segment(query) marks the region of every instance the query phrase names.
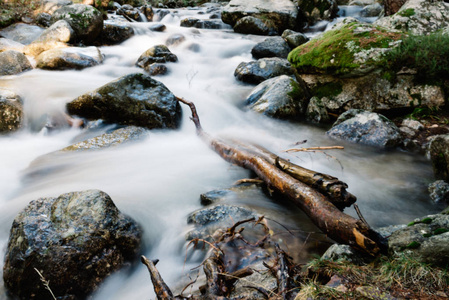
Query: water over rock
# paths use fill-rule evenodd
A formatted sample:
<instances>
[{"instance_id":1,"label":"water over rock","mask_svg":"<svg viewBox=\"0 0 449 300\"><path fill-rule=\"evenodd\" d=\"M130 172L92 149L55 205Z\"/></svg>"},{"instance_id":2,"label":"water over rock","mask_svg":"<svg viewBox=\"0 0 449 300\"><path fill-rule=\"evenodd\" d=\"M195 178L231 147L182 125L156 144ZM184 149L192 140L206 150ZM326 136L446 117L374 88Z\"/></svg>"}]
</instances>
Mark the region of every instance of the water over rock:
<instances>
[{"instance_id":1,"label":"water over rock","mask_svg":"<svg viewBox=\"0 0 449 300\"><path fill-rule=\"evenodd\" d=\"M17 215L13 222L4 265L3 276L6 288L13 294L21 299L47 299L51 298L49 293L45 288L36 270L40 272L50 284L52 292L57 296L66 299L82 299L97 288L102 281L109 275L124 266L125 262L134 260L140 249L141 239L141 230L136 222L121 213L107 194L98 190L88 190L86 191L66 193L56 197L40 198L30 202L28 206Z\"/></svg>"},{"instance_id":2,"label":"water over rock","mask_svg":"<svg viewBox=\"0 0 449 300\"><path fill-rule=\"evenodd\" d=\"M288 44L283 38L278 36L279 37L270 37L259 43L254 46L251 51L252 56L256 59L268 57L275 57L286 58L291 50Z\"/></svg>"},{"instance_id":3,"label":"water over rock","mask_svg":"<svg viewBox=\"0 0 449 300\"><path fill-rule=\"evenodd\" d=\"M64 6L55 11L52 16L52 23L62 19L66 20L68 22L75 32L78 40L88 44L93 43L100 34L103 28L103 18L101 12L97 9L91 6L82 4L74 4L70 5Z\"/></svg>"},{"instance_id":4,"label":"water over rock","mask_svg":"<svg viewBox=\"0 0 449 300\"><path fill-rule=\"evenodd\" d=\"M263 58L256 61L247 62L243 62L238 65L233 75L239 80L247 83L258 84L268 79L276 77L282 75L293 75L294 73L292 68L290 64L286 59L276 58Z\"/></svg>"},{"instance_id":5,"label":"water over rock","mask_svg":"<svg viewBox=\"0 0 449 300\"><path fill-rule=\"evenodd\" d=\"M178 128L181 115L181 108L174 95L161 82L157 81L146 75L138 73L123 76L103 86L92 92L83 95L66 104L69 114L75 115L92 120L98 119L102 119L107 122L128 125L133 125L145 127L150 129L155 128Z\"/></svg>"},{"instance_id":6,"label":"water over rock","mask_svg":"<svg viewBox=\"0 0 449 300\"><path fill-rule=\"evenodd\" d=\"M13 75L32 69L32 67L29 61L26 56L22 53L14 50L8 50L0 53L0 76L7 75Z\"/></svg>"},{"instance_id":7,"label":"water over rock","mask_svg":"<svg viewBox=\"0 0 449 300\"><path fill-rule=\"evenodd\" d=\"M396 125L385 117L379 114L362 110L351 109L340 116L329 131L327 133L330 137L345 140L356 143L383 148L389 148L398 146L401 141L401 136L399 130Z\"/></svg>"},{"instance_id":8,"label":"water over rock","mask_svg":"<svg viewBox=\"0 0 449 300\"><path fill-rule=\"evenodd\" d=\"M89 67L95 66L103 62L103 56L98 48L93 46L88 47L76 47L58 48L45 51L38 55L36 59L36 66L37 68L53 70L76 69L83 69Z\"/></svg>"},{"instance_id":9,"label":"water over rock","mask_svg":"<svg viewBox=\"0 0 449 300\"><path fill-rule=\"evenodd\" d=\"M23 113L22 100L20 96L11 91L6 89L0 88L0 134L3 134L15 131L21 127L23 118Z\"/></svg>"},{"instance_id":10,"label":"water over rock","mask_svg":"<svg viewBox=\"0 0 449 300\"><path fill-rule=\"evenodd\" d=\"M245 101L245 103L250 109L268 116L284 119L297 119L304 114L308 99L306 91L292 78L285 75L281 75L267 80L255 87Z\"/></svg>"}]
</instances>

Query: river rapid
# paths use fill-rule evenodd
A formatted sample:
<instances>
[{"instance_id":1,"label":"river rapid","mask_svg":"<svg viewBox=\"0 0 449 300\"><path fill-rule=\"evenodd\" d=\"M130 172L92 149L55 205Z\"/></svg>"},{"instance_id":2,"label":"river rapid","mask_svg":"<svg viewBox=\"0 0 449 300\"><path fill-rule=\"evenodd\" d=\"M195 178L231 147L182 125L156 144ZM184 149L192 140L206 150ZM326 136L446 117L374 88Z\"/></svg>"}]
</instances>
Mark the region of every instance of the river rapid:
<instances>
[{"instance_id":1,"label":"river rapid","mask_svg":"<svg viewBox=\"0 0 449 300\"><path fill-rule=\"evenodd\" d=\"M358 197L357 202L367 221L374 227L406 223L412 219L437 211L441 208L431 202L427 192L427 185L434 180L430 164L424 157L399 151L383 151L329 139L325 134L326 128L306 124L275 120L246 110L242 103L254 86L240 83L232 76L239 62L252 60L251 48L266 37L235 34L230 29L212 30L179 27L180 20L188 15L207 19L207 14L198 14L198 10L180 9L160 20L168 28L163 32L151 32L148 23L133 23L136 35L118 46L100 47L106 58L102 65L78 71L46 71L37 69L14 76L0 77L0 86L13 90L23 97L27 126L19 132L0 138L0 267L3 268L3 260L13 219L30 201L42 197L57 196L63 193L88 189L99 189L109 194L119 209L140 223L144 231L144 256L159 260L158 269L169 286L181 286L181 282L188 281L187 271L201 263L201 255L191 256L185 262L186 246L185 235L190 229L186 222L187 215L201 207L199 200L200 194L216 189L229 187L236 181L250 176L249 172L224 161L195 135L195 127L189 119L190 111L184 106L181 128L177 130L152 130L143 141L110 149L72 153L41 159L37 158L89 137L82 129L68 129L50 131L41 128L47 117L63 112L66 103L123 75L144 71L134 66L138 57L151 46L163 44L171 34L182 34L187 38L184 42L168 48L178 56L179 62L167 64L170 71L168 75L153 77L165 84L174 94L194 102L197 108L204 129L214 136L227 137L255 142L299 165L335 176L349 185L349 191ZM250 197L232 200L234 204L248 206L288 227L296 236L284 238L287 246L299 262L305 262L314 254L320 254L331 244L320 233L308 234L318 231L302 212L286 203L272 201L261 193ZM142 299L155 298L148 272L143 265L137 264L110 277L93 296L94 300L112 299ZM342 145L346 149L311 153L284 153L286 149L293 148L295 143L306 140L304 147ZM99 127L96 133L100 134L110 129L113 125ZM0 299L8 299L4 294L2 281L0 284ZM351 207L346 213L357 216Z\"/></svg>"}]
</instances>

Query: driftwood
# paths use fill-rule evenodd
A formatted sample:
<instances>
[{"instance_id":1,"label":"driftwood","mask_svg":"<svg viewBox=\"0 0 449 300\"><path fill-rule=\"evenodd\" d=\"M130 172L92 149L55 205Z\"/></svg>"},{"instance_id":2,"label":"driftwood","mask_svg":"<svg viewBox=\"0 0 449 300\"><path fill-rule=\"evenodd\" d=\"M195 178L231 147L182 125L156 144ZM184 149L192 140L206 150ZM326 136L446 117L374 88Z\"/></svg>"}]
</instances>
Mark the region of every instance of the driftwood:
<instances>
[{"instance_id":1,"label":"driftwood","mask_svg":"<svg viewBox=\"0 0 449 300\"><path fill-rule=\"evenodd\" d=\"M268 159L271 155L254 153L255 146L246 146L241 144L233 145L212 137L203 130L194 104L184 99L177 97L178 101L189 106L192 112L192 119L196 127L197 135L225 160L229 162L240 166L252 171L271 188L288 198L297 206L305 212L317 227L331 238L337 242L349 245L358 250L374 256L387 250L385 241L382 237L363 222L343 213L323 194L289 174Z\"/></svg>"},{"instance_id":2,"label":"driftwood","mask_svg":"<svg viewBox=\"0 0 449 300\"><path fill-rule=\"evenodd\" d=\"M158 261L152 261L148 259L144 256L141 256L141 262L145 265L146 265L150 273L151 278L155 292L157 296L157 299L162 300L170 300L175 299L172 292L162 279L159 272L155 266L157 262Z\"/></svg>"}]
</instances>

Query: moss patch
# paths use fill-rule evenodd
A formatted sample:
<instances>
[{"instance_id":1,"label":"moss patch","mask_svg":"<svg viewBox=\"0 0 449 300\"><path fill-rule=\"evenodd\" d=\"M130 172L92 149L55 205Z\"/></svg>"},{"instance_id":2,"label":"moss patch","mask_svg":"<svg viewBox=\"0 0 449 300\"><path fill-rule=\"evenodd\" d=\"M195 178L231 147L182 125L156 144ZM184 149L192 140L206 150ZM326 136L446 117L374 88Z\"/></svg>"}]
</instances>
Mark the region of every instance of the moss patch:
<instances>
[{"instance_id":1,"label":"moss patch","mask_svg":"<svg viewBox=\"0 0 449 300\"><path fill-rule=\"evenodd\" d=\"M408 8L410 9L406 9L402 11L398 12L398 15L405 17L409 17L415 15L415 10L412 8Z\"/></svg>"},{"instance_id":2,"label":"moss patch","mask_svg":"<svg viewBox=\"0 0 449 300\"><path fill-rule=\"evenodd\" d=\"M326 97L331 97L339 95L342 91L342 84L339 82L331 82L317 87L312 90L312 95L313 95L319 98Z\"/></svg>"}]
</instances>

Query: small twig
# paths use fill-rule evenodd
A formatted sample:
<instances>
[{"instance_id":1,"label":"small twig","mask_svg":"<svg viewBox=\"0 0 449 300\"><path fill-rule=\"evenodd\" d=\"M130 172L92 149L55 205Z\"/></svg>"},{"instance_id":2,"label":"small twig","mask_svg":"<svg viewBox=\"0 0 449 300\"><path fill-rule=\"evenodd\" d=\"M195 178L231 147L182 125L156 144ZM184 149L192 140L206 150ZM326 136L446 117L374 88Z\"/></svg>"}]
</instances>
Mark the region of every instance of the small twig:
<instances>
[{"instance_id":1,"label":"small twig","mask_svg":"<svg viewBox=\"0 0 449 300\"><path fill-rule=\"evenodd\" d=\"M353 204L355 211L356 209L356 212L361 221L369 228L371 228L370 226L365 219L361 213L361 212L357 204L355 203Z\"/></svg>"},{"instance_id":2,"label":"small twig","mask_svg":"<svg viewBox=\"0 0 449 300\"><path fill-rule=\"evenodd\" d=\"M313 152L319 150L329 150L340 149L344 149L344 147L342 146L320 146L322 147L317 147L299 148L294 148L285 150L284 152Z\"/></svg>"},{"instance_id":3,"label":"small twig","mask_svg":"<svg viewBox=\"0 0 449 300\"><path fill-rule=\"evenodd\" d=\"M49 286L49 280L48 282L37 268L34 268L34 269L38 274L44 287L49 291L52 296L53 299L56 300L57 300L57 299Z\"/></svg>"},{"instance_id":4,"label":"small twig","mask_svg":"<svg viewBox=\"0 0 449 300\"><path fill-rule=\"evenodd\" d=\"M241 179L236 181L233 185L235 186L246 183L257 184L263 184L264 182L263 180L259 179L251 179L247 178L245 179Z\"/></svg>"}]
</instances>

